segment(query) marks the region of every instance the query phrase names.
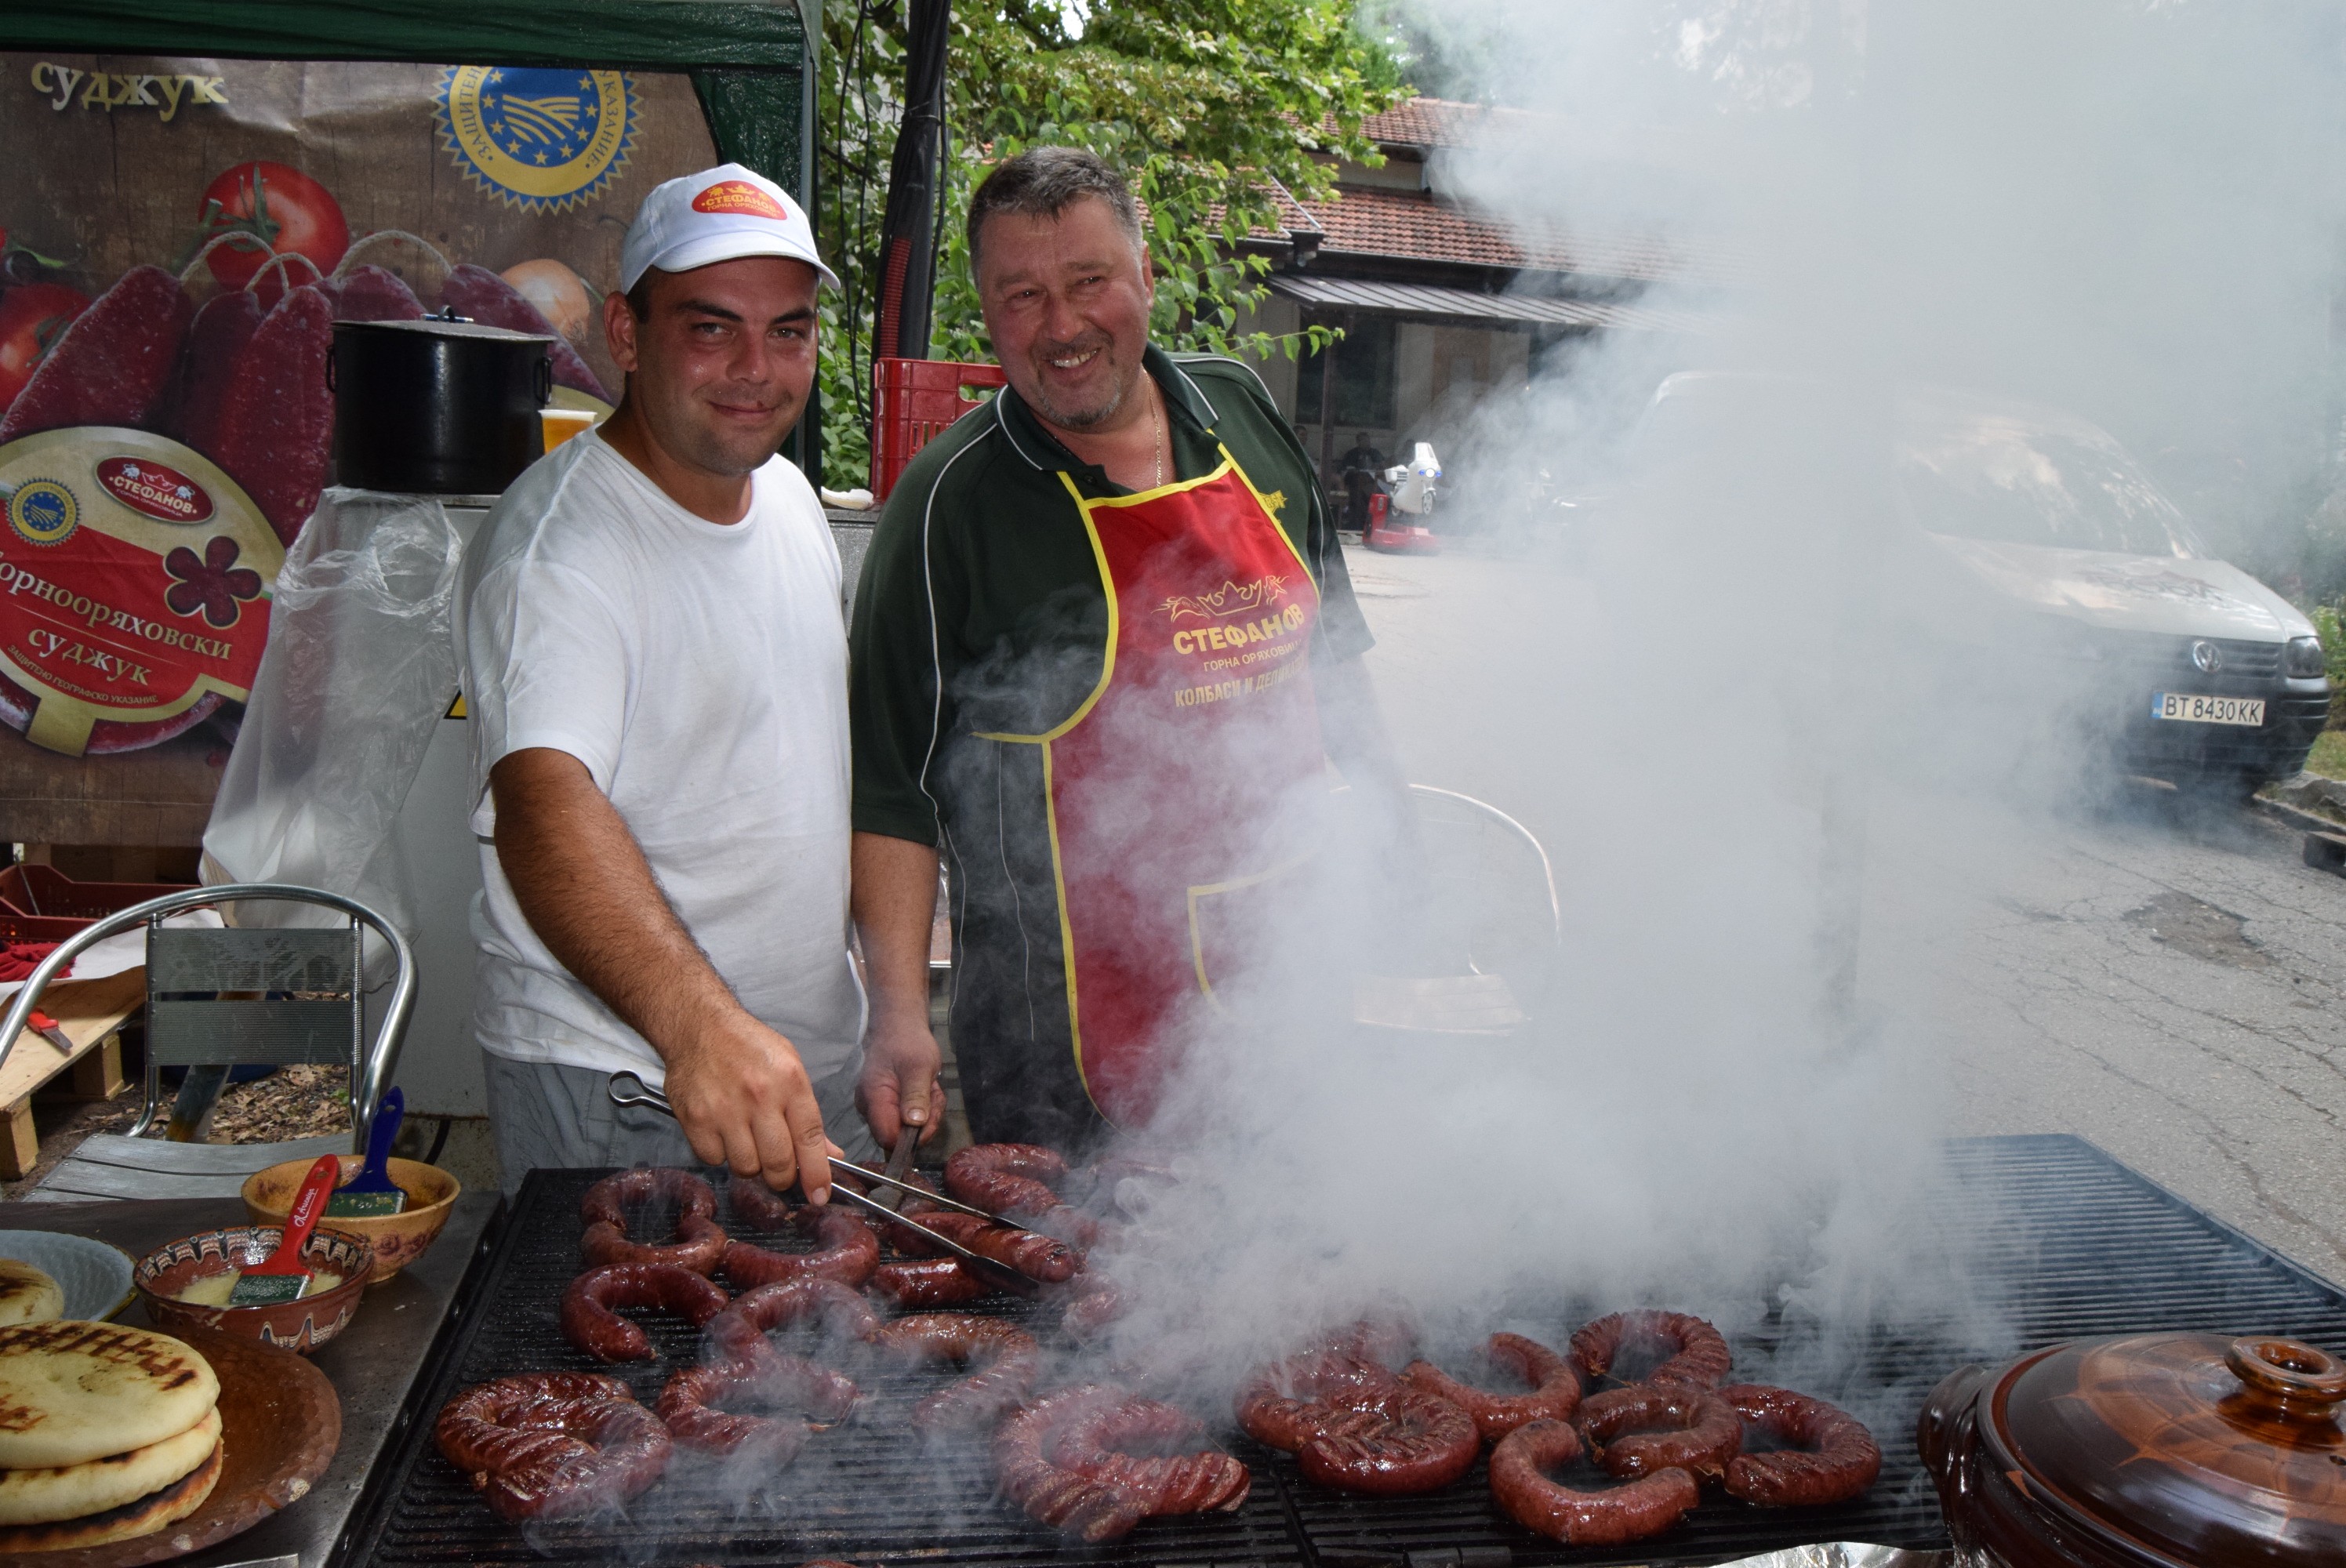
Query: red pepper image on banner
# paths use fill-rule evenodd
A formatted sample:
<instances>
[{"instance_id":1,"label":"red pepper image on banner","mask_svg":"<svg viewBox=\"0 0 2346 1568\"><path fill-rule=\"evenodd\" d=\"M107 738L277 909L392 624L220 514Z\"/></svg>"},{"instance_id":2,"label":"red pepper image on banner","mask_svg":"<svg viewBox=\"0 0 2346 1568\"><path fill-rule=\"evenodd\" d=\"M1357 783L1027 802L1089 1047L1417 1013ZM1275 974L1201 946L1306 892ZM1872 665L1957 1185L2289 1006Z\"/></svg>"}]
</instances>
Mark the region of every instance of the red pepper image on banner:
<instances>
[{"instance_id":1,"label":"red pepper image on banner","mask_svg":"<svg viewBox=\"0 0 2346 1568\"><path fill-rule=\"evenodd\" d=\"M259 573L235 565L241 549L234 539L216 535L208 542L201 558L186 546L173 548L164 560L165 570L177 580L165 592L166 606L179 615L191 616L200 611L210 625L223 629L233 626L241 615L240 601L257 599L263 585Z\"/></svg>"}]
</instances>

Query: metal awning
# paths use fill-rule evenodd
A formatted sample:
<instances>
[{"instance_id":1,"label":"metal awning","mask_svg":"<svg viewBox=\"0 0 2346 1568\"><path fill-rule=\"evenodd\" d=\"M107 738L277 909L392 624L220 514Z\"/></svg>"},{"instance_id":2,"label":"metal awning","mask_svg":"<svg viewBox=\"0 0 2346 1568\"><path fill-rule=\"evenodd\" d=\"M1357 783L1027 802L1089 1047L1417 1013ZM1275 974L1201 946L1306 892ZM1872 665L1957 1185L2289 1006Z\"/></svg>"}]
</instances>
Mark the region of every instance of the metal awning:
<instances>
[{"instance_id":1,"label":"metal awning","mask_svg":"<svg viewBox=\"0 0 2346 1568\"><path fill-rule=\"evenodd\" d=\"M1711 331L1713 323L1701 312L1586 300L1515 295L1490 295L1459 288L1282 273L1268 280L1271 290L1313 308L1509 327L1541 325L1699 335Z\"/></svg>"}]
</instances>

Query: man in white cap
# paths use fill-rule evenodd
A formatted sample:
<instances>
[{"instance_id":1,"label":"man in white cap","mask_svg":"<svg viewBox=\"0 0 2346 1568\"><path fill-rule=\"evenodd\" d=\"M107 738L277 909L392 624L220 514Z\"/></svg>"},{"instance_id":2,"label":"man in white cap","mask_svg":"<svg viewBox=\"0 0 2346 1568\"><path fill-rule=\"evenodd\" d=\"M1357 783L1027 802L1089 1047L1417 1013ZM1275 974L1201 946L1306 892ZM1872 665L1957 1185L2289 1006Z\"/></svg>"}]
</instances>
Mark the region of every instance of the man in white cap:
<instances>
[{"instance_id":1,"label":"man in white cap","mask_svg":"<svg viewBox=\"0 0 2346 1568\"><path fill-rule=\"evenodd\" d=\"M508 1191L529 1168L704 1161L824 1198L832 1132L871 1149L850 1110L864 1002L849 954L849 777L840 560L814 492L776 450L803 410L816 367L817 289L830 281L804 212L779 185L730 163L655 188L627 232L603 326L627 389L611 418L536 463L502 498L466 559L457 631L474 737L474 830L483 844L474 1029L484 1053L491 1116ZM607 1083L620 1069L664 1085L677 1120L611 1105Z\"/></svg>"}]
</instances>

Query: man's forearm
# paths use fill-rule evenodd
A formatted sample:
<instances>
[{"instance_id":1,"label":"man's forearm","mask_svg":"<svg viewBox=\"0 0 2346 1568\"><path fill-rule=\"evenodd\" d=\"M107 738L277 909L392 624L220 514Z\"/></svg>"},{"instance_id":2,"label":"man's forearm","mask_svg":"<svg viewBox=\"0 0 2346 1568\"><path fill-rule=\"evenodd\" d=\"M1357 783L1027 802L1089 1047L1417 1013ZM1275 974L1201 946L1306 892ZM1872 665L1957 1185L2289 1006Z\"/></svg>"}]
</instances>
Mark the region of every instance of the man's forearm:
<instances>
[{"instance_id":1,"label":"man's forearm","mask_svg":"<svg viewBox=\"0 0 2346 1568\"><path fill-rule=\"evenodd\" d=\"M716 1014L739 1009L738 1003L671 909L626 824L579 760L562 752L534 748L506 756L491 772L499 862L523 914L549 952L618 1017L667 1056L666 1043L694 1038Z\"/></svg>"},{"instance_id":2,"label":"man's forearm","mask_svg":"<svg viewBox=\"0 0 2346 1568\"><path fill-rule=\"evenodd\" d=\"M939 859L933 847L882 834L858 831L852 840L852 914L862 942L867 983L877 1024L899 1015L916 1015L924 1029L927 1022L929 948L936 901Z\"/></svg>"},{"instance_id":3,"label":"man's forearm","mask_svg":"<svg viewBox=\"0 0 2346 1568\"><path fill-rule=\"evenodd\" d=\"M1399 799L1407 793L1401 765L1362 658L1356 656L1315 665L1312 672L1325 750L1347 780L1357 788L1380 789Z\"/></svg>"}]
</instances>

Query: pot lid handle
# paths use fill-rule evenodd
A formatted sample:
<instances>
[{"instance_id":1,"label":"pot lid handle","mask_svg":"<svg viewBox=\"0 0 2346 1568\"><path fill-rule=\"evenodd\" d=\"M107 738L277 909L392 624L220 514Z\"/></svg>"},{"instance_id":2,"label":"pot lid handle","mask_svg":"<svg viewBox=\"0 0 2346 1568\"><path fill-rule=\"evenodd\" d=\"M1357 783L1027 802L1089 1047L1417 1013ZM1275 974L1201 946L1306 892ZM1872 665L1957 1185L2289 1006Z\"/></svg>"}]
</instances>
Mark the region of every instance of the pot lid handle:
<instances>
[{"instance_id":1,"label":"pot lid handle","mask_svg":"<svg viewBox=\"0 0 2346 1568\"><path fill-rule=\"evenodd\" d=\"M2278 1338L2247 1337L2232 1340L2226 1352L2227 1366L2252 1392L2278 1401L2283 1414L2308 1420L2328 1420L2334 1407L2346 1401L2346 1362L2304 1342Z\"/></svg>"}]
</instances>

